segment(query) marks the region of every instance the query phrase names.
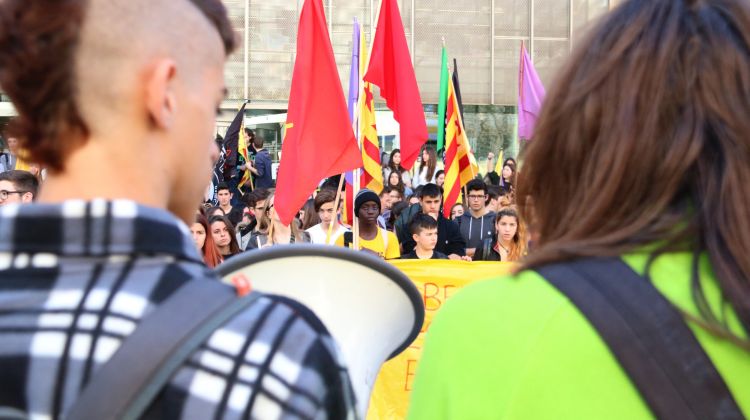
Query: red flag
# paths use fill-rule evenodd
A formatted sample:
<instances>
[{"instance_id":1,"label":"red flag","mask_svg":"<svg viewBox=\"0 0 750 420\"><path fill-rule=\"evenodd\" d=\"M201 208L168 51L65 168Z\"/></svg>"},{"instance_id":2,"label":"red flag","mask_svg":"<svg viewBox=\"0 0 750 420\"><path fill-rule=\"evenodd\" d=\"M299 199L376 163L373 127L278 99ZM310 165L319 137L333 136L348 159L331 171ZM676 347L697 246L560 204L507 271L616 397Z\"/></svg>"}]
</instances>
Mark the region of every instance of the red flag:
<instances>
[{"instance_id":1,"label":"red flag","mask_svg":"<svg viewBox=\"0 0 750 420\"><path fill-rule=\"evenodd\" d=\"M301 13L297 41L297 53L291 87L285 136L283 143L274 205L282 223L289 224L322 179L361 167L363 162L352 127L329 36L321 0L306 0Z\"/></svg>"},{"instance_id":2,"label":"red flag","mask_svg":"<svg viewBox=\"0 0 750 420\"><path fill-rule=\"evenodd\" d=\"M385 99L388 106L394 113L394 117L400 123L400 147L403 167L410 170L419 155L421 147L429 138L421 99L398 5L396 0L383 0L382 2L369 64L364 80L380 87L380 94Z\"/></svg>"}]
</instances>

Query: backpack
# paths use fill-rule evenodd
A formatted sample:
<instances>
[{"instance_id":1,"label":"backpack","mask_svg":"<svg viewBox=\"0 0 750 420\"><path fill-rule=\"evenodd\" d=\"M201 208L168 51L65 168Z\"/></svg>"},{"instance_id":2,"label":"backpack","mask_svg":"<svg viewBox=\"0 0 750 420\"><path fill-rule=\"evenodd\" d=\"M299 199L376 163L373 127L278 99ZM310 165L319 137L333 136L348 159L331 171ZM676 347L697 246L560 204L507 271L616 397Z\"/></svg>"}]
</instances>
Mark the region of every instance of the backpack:
<instances>
[{"instance_id":1,"label":"backpack","mask_svg":"<svg viewBox=\"0 0 750 420\"><path fill-rule=\"evenodd\" d=\"M745 419L724 381L679 312L653 285L649 280L637 274L619 258L591 258L545 266L535 270L570 300L582 313L599 334L630 378L656 417L662 419Z\"/></svg>"},{"instance_id":2,"label":"backpack","mask_svg":"<svg viewBox=\"0 0 750 420\"><path fill-rule=\"evenodd\" d=\"M257 292L238 299L233 289L213 279L199 278L191 280L174 293L152 313L143 319L134 332L126 338L122 345L91 379L68 412L64 414L63 419L78 420L123 419L134 420L141 418L155 398L176 372L198 347L208 339L213 332L239 313L249 307L262 295ZM29 415L13 408L0 406L0 419L26 420ZM110 397L118 394L118 398Z\"/></svg>"}]
</instances>

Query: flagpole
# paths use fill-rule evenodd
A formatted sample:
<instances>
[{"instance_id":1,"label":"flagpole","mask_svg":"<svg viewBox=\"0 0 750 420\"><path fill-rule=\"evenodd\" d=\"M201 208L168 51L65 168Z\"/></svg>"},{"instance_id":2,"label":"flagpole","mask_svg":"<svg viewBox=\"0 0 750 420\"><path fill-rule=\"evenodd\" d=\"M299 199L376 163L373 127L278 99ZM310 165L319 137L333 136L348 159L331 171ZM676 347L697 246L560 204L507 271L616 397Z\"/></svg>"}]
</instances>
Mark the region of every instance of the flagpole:
<instances>
[{"instance_id":1,"label":"flagpole","mask_svg":"<svg viewBox=\"0 0 750 420\"><path fill-rule=\"evenodd\" d=\"M374 22L374 27L371 23L371 36L370 45L366 62L361 74L359 86L360 90L357 106L357 111L354 126L356 136L358 140L358 144L361 152L363 146L362 137L359 128L359 119L362 106L362 101L366 100L364 92L365 88L364 75L369 68L371 58L374 45L374 41L377 29L377 24L379 21L382 10L383 0L381 0L376 18ZM360 241L359 234L359 228L358 215L353 211L353 223L352 227L353 235L353 249L358 250ZM354 186L353 198L355 200L361 189L361 170L355 170L353 174Z\"/></svg>"}]
</instances>

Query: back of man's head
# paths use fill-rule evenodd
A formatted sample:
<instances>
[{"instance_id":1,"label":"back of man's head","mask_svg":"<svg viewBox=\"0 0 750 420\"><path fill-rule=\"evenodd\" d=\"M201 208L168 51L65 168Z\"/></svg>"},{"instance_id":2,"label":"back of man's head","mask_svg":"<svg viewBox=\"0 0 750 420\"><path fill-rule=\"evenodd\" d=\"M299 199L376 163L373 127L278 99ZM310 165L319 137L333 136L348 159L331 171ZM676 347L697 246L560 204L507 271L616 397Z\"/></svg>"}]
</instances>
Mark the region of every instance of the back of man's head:
<instances>
[{"instance_id":1,"label":"back of man's head","mask_svg":"<svg viewBox=\"0 0 750 420\"><path fill-rule=\"evenodd\" d=\"M235 45L234 36L224 8L219 0L100 0L48 2L17 0L7 0L0 3L0 85L13 102L19 114L11 124L11 132L21 140L23 148L29 152L34 160L54 170L62 169L66 157L94 131L98 131L99 120L111 120L110 114L116 114L123 101L117 95L130 88L125 79L138 78L140 74L129 74L135 67L157 55L167 54L178 60L197 60L190 55L201 52L202 43L191 37L189 42L181 35L189 34L195 23L201 30L213 26L214 36L220 36L226 52L232 51ZM193 66L183 65L180 70L186 72ZM69 141L73 133L78 142ZM67 141L59 145L62 137ZM209 53L197 54L202 57Z\"/></svg>"},{"instance_id":2,"label":"back of man's head","mask_svg":"<svg viewBox=\"0 0 750 420\"><path fill-rule=\"evenodd\" d=\"M253 141L253 143L256 149L262 149L264 146L264 139L260 136L258 136L256 135Z\"/></svg>"},{"instance_id":3,"label":"back of man's head","mask_svg":"<svg viewBox=\"0 0 750 420\"><path fill-rule=\"evenodd\" d=\"M132 191L160 196L164 206L186 220L192 221L194 209L210 176L214 126L215 112L224 95L223 69L227 54L234 48L234 33L221 0L86 0L46 1L4 0L0 2L0 86L11 99L18 114L11 124L10 132L19 139L29 159L48 168L48 193L57 192L55 199L77 198L88 195L55 181L66 175L68 180L96 170L102 179L108 175L99 163L105 156L113 158L112 171L131 172L127 178ZM155 186L149 186L146 174L161 172ZM154 198L120 197L149 202ZM107 191L115 190L110 174ZM143 159L150 155L159 158Z\"/></svg>"}]
</instances>

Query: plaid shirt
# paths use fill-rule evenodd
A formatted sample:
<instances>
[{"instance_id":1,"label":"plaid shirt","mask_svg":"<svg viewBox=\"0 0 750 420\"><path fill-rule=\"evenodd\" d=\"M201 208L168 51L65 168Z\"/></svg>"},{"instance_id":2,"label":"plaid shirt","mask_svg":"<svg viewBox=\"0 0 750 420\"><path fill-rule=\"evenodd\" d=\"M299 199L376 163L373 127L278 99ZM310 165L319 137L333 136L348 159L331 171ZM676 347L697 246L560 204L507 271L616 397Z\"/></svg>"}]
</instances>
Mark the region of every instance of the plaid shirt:
<instances>
[{"instance_id":1,"label":"plaid shirt","mask_svg":"<svg viewBox=\"0 0 750 420\"><path fill-rule=\"evenodd\" d=\"M190 237L187 227L165 211L142 207L131 201L69 201L60 205L0 206L0 405L20 409L36 419L59 418L71 407L84 386L142 320L190 278L213 275L204 265ZM221 327L184 363L151 406L148 415L166 419L175 418L345 418L354 416L353 392L340 355L322 324L301 305L281 298L266 296Z\"/></svg>"}]
</instances>

